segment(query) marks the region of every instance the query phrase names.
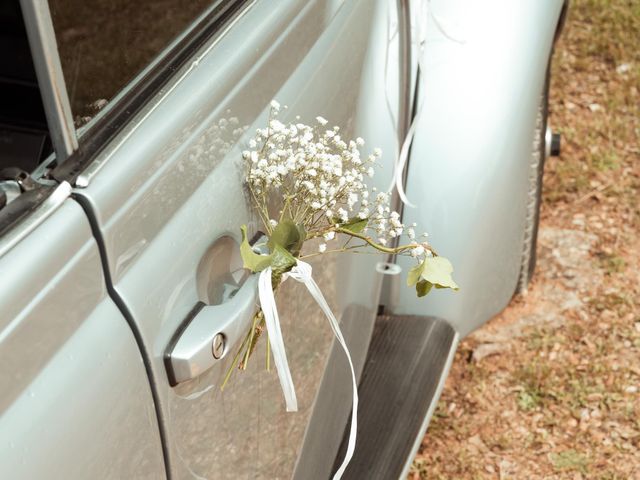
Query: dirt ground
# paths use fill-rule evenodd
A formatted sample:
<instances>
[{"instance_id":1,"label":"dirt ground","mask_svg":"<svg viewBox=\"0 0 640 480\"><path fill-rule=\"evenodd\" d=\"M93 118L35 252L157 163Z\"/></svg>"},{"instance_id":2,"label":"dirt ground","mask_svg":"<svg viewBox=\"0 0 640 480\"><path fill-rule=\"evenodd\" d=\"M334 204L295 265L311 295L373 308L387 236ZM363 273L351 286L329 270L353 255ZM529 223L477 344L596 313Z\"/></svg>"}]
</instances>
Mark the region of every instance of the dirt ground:
<instances>
[{"instance_id":1,"label":"dirt ground","mask_svg":"<svg viewBox=\"0 0 640 480\"><path fill-rule=\"evenodd\" d=\"M552 69L550 124L563 135L563 154L547 163L536 276L526 295L516 298L503 313L462 342L440 402L410 474L409 479L640 479L640 0L572 0L566 27L555 53Z\"/></svg>"}]
</instances>

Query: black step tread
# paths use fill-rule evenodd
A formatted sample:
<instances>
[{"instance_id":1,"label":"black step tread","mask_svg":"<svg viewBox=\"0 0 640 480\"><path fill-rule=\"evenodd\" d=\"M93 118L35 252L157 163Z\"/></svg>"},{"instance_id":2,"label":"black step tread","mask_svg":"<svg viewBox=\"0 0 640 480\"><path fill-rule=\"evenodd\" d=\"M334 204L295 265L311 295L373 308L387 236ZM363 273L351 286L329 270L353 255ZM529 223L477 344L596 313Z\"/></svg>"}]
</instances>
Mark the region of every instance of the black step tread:
<instances>
[{"instance_id":1,"label":"black step tread","mask_svg":"<svg viewBox=\"0 0 640 480\"><path fill-rule=\"evenodd\" d=\"M412 455L417 437L423 434L424 421L431 405L436 399L438 387L447 366L451 351L457 340L456 333L448 323L440 319L429 317L405 316L385 316L377 318L369 351L359 386L360 406L358 414L358 427L355 453L344 474L343 479L396 479L401 475L408 459ZM348 433L348 424L334 467L335 472L344 457Z\"/></svg>"}]
</instances>

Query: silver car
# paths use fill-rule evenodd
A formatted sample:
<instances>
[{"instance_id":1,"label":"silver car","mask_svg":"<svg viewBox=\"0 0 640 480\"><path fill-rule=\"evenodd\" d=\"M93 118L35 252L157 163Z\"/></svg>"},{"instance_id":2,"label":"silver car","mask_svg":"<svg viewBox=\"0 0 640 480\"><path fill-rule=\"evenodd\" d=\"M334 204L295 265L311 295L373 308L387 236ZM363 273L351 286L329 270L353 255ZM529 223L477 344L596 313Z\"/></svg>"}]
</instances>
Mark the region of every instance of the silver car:
<instances>
[{"instance_id":1,"label":"silver car","mask_svg":"<svg viewBox=\"0 0 640 480\"><path fill-rule=\"evenodd\" d=\"M396 272L410 268L402 259L357 255L315 263L314 274L340 321L360 379L359 427L355 454L343 478L384 479L403 478L427 428L459 340L505 307L515 292L525 290L533 271L543 162L558 141L546 126L549 61L567 6L564 0L278 0L139 0L21 0L0 6L0 363L0 479L124 479L329 478L343 457L351 403L350 371L322 314L302 285L288 285L279 301L287 352L298 393L299 413L285 412L277 377L256 360L221 391L220 384L255 305L256 280L243 270L238 250L241 223L257 234L257 223L244 193L238 162L250 133L264 124L272 98L289 107L283 115L310 120L319 115L386 152L374 186L389 188L398 151L413 124L415 133L403 179L408 199L420 208L403 207L403 222L417 223L433 233L432 243L453 262L461 292L439 291L419 300Z\"/></svg>"}]
</instances>

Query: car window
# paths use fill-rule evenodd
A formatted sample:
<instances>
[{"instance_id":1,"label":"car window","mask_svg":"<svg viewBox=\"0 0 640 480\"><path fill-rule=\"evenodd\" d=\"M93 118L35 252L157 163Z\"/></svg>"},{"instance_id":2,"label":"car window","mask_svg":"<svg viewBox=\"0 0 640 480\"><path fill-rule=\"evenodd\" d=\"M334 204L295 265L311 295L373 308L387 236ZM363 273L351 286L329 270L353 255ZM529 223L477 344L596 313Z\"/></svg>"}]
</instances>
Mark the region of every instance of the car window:
<instances>
[{"instance_id":1,"label":"car window","mask_svg":"<svg viewBox=\"0 0 640 480\"><path fill-rule=\"evenodd\" d=\"M122 91L165 49L202 14L218 1L208 0L135 0L50 0L50 8L61 62L75 126L79 127L86 124L111 102Z\"/></svg>"},{"instance_id":2,"label":"car window","mask_svg":"<svg viewBox=\"0 0 640 480\"><path fill-rule=\"evenodd\" d=\"M6 168L14 167L31 172L40 162L51 154L52 148L39 87L37 80L22 13L18 2L3 2L0 8L0 171ZM2 196L4 175L0 172L0 197Z\"/></svg>"}]
</instances>

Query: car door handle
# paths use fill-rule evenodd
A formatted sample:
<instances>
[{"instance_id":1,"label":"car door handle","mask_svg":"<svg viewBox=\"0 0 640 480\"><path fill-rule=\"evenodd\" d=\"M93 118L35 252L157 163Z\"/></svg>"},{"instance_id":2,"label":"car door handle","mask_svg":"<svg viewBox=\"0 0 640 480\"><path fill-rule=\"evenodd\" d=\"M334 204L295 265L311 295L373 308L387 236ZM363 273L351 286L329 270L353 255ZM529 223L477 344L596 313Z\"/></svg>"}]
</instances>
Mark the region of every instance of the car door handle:
<instances>
[{"instance_id":1,"label":"car door handle","mask_svg":"<svg viewBox=\"0 0 640 480\"><path fill-rule=\"evenodd\" d=\"M247 330L257 307L257 287L258 275L250 275L231 299L219 305L209 305L199 302L190 313L184 323L184 327L176 333L166 349L164 360L170 385L173 386L199 376L225 357L229 350L233 348Z\"/></svg>"}]
</instances>

